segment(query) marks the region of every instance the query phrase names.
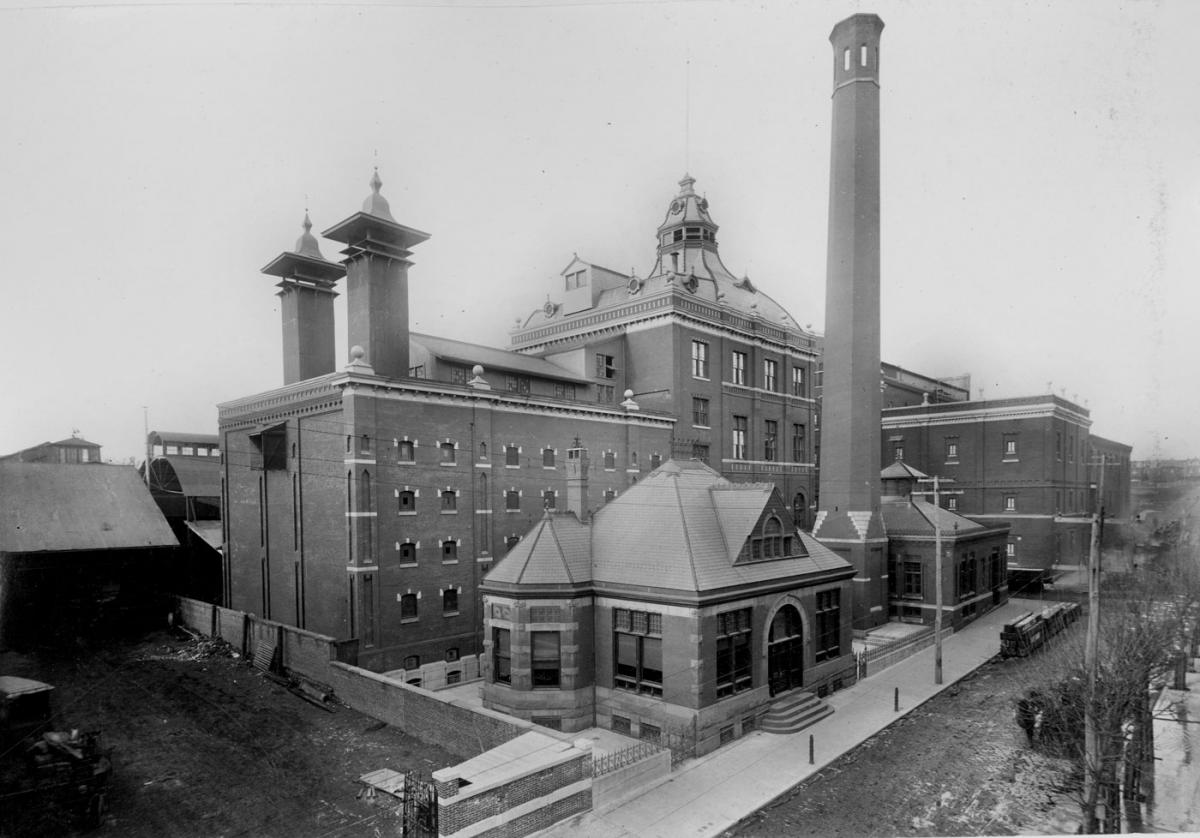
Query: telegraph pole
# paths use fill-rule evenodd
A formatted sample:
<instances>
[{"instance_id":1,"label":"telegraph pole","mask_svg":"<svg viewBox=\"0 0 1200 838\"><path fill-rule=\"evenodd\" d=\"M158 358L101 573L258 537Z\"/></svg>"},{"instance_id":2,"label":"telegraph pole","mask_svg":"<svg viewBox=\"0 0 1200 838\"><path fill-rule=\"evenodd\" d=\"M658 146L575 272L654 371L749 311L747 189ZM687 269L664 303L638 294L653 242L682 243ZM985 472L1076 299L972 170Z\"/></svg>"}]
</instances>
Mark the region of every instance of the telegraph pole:
<instances>
[{"instance_id":1,"label":"telegraph pole","mask_svg":"<svg viewBox=\"0 0 1200 838\"><path fill-rule=\"evenodd\" d=\"M936 685L941 685L943 680L942 628L943 610L943 578L942 533L939 516L934 519L935 533L935 548L936 606L934 627L935 631L935 664L934 681ZM933 487L931 492L913 492L914 495L932 495L933 506L940 508L940 498L941 494L954 495L963 495L962 490L941 490L941 482L952 483L953 479L945 479L935 476L931 478L918 478L918 483L932 483Z\"/></svg>"},{"instance_id":2,"label":"telegraph pole","mask_svg":"<svg viewBox=\"0 0 1200 838\"><path fill-rule=\"evenodd\" d=\"M146 484L149 488L151 479L150 476L151 446L148 433L148 406L143 406L144 429L145 451L144 476Z\"/></svg>"},{"instance_id":3,"label":"telegraph pole","mask_svg":"<svg viewBox=\"0 0 1200 838\"><path fill-rule=\"evenodd\" d=\"M1096 816L1095 809L1098 798L1098 783L1100 767L1100 751L1096 726L1095 711L1100 601L1101 531L1104 512L1103 493L1106 455L1102 453L1098 463L1094 461L1088 465L1099 465L1099 474L1096 500L1091 525L1091 536L1089 556L1088 595L1089 608L1085 654L1085 666L1087 673L1087 699L1085 703L1085 799L1088 803L1088 817L1092 822L1085 825L1089 831L1094 831Z\"/></svg>"}]
</instances>

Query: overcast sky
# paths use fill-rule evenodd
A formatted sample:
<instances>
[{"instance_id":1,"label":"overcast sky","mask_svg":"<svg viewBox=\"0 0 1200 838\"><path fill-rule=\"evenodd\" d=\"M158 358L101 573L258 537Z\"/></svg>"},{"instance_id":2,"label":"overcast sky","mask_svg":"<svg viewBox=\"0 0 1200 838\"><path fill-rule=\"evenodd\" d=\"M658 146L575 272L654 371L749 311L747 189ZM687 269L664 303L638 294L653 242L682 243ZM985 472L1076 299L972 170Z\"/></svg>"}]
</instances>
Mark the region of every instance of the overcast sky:
<instances>
[{"instance_id":1,"label":"overcast sky","mask_svg":"<svg viewBox=\"0 0 1200 838\"><path fill-rule=\"evenodd\" d=\"M5 290L0 316L0 454L78 431L118 461L143 451L143 405L152 429L216 433L217 403L281 385L280 320L273 281L258 270L296 240L306 206L319 233L359 209L375 165L397 221L433 234L414 251L410 293L413 329L505 347L514 320L539 306L571 256L644 276L654 262L656 228L686 169L709 199L724 262L782 303L800 323L823 329L832 63L828 34L837 20L859 11L876 11L887 24L882 37L883 358L929 375L972 374L974 399L1062 392L1092 409L1093 432L1135 445L1134 457L1198 455L1200 328L1200 74L1195 56L1200 2L710 2L302 3L116 3L88 7L0 0L0 234ZM343 296L338 301L338 364L346 361Z\"/></svg>"}]
</instances>

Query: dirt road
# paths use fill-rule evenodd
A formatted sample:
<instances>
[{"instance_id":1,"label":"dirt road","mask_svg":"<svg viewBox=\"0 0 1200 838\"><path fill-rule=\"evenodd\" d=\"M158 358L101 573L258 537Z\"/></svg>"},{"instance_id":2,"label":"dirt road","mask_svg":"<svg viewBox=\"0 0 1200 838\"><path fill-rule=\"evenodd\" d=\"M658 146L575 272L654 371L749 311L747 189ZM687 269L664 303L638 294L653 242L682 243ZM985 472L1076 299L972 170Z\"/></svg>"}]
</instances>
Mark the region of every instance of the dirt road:
<instances>
[{"instance_id":1,"label":"dirt road","mask_svg":"<svg viewBox=\"0 0 1200 838\"><path fill-rule=\"evenodd\" d=\"M213 647L163 633L104 649L80 649L24 655L9 652L0 657L0 671L53 683L57 688L57 705L63 722L75 727L102 729L105 745L113 748L114 774L108 797L110 813L102 828L90 835L152 836L353 836L399 835L399 821L394 807L356 799L358 776L379 768L429 771L461 761L455 756L342 706L330 714L296 697L223 649L212 655ZM38 820L30 813L10 829L10 834L30 834Z\"/></svg>"},{"instance_id":2,"label":"dirt road","mask_svg":"<svg viewBox=\"0 0 1200 838\"><path fill-rule=\"evenodd\" d=\"M1022 689L1021 676L1025 661L997 659L875 736L729 831L726 836L931 836L1074 832L1078 810L1069 792L1077 784L1066 761L1051 758L1026 747L1024 735L1014 722L1013 697Z\"/></svg>"}]
</instances>

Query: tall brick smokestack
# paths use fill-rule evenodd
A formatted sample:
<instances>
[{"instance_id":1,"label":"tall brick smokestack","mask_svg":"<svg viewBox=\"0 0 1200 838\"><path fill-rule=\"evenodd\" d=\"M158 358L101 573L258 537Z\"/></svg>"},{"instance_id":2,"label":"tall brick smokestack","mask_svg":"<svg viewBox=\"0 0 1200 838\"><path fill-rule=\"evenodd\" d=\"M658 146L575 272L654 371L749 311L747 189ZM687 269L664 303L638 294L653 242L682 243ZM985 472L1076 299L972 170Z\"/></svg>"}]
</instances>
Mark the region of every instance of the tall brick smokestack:
<instances>
[{"instance_id":1,"label":"tall brick smokestack","mask_svg":"<svg viewBox=\"0 0 1200 838\"><path fill-rule=\"evenodd\" d=\"M860 630L886 621L885 537L880 516L880 428L882 401L880 386L880 129L879 43L884 23L875 14L856 14L838 23L830 34L834 63L825 335L822 386L822 426L819 509L813 535L853 563L856 569L854 627Z\"/></svg>"}]
</instances>

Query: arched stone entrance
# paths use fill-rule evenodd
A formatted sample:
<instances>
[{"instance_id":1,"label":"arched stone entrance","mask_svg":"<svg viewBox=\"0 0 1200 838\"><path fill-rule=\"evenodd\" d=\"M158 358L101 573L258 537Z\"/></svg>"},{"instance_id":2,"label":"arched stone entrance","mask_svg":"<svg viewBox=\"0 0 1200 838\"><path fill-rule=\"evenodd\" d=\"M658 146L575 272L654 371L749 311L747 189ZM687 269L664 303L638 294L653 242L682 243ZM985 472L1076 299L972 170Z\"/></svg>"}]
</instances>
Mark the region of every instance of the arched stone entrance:
<instances>
[{"instance_id":1,"label":"arched stone entrance","mask_svg":"<svg viewBox=\"0 0 1200 838\"><path fill-rule=\"evenodd\" d=\"M800 615L796 607L790 604L784 604L776 613L772 619L768 634L768 683L771 697L803 685L803 629Z\"/></svg>"}]
</instances>

